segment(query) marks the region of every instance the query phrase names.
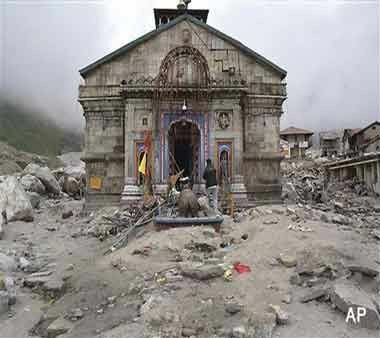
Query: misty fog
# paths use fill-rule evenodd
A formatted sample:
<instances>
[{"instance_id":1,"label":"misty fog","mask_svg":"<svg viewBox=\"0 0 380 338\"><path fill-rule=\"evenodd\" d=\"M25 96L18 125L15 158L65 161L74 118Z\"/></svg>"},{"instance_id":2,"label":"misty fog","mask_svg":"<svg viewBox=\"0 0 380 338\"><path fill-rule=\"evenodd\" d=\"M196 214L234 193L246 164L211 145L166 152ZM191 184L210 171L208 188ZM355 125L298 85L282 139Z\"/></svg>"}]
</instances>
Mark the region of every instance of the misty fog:
<instances>
[{"instance_id":1,"label":"misty fog","mask_svg":"<svg viewBox=\"0 0 380 338\"><path fill-rule=\"evenodd\" d=\"M379 1L312 1L193 0L190 8L210 8L209 24L238 40L288 71L288 96L282 121L282 128L292 125L315 130L350 127L361 127L380 117L379 82ZM80 78L78 70L154 28L153 7L175 8L177 0L109 1L44 1L2 1L0 5L0 66L1 96L45 113L66 126L75 129L83 127L82 111L77 99Z\"/></svg>"}]
</instances>

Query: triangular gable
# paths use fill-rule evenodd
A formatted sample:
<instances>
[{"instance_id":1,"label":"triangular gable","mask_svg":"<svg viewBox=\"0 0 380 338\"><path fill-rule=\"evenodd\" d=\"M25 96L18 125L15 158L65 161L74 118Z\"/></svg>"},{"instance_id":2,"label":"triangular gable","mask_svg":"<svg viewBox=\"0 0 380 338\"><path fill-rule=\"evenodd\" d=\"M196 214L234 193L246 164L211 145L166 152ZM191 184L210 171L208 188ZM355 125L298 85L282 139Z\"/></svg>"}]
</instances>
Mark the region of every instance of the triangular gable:
<instances>
[{"instance_id":1,"label":"triangular gable","mask_svg":"<svg viewBox=\"0 0 380 338\"><path fill-rule=\"evenodd\" d=\"M286 77L287 73L286 71L246 46L237 40L234 39L203 22L188 14L184 14L164 25L163 25L156 29L127 44L122 47L87 66L78 71L82 77L99 66L123 54L144 42L171 28L182 21L187 20L209 31L218 37L226 41L249 56L253 57L260 63L274 70L280 74L282 79Z\"/></svg>"}]
</instances>

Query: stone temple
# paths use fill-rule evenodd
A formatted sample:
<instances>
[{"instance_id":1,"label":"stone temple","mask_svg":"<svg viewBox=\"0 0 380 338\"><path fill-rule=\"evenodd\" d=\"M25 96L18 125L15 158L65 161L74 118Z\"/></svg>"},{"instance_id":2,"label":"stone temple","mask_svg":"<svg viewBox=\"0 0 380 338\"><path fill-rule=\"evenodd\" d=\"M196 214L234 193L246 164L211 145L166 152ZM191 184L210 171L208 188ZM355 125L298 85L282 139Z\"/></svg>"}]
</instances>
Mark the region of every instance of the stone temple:
<instances>
[{"instance_id":1,"label":"stone temple","mask_svg":"<svg viewBox=\"0 0 380 338\"><path fill-rule=\"evenodd\" d=\"M177 9L153 9L156 29L80 70L85 83L79 87L79 101L83 108L86 121L84 159L86 164L87 182L87 208L94 208L101 205L132 204L142 199L142 180L137 170L143 154L145 132L151 132L153 140L151 154L148 160L152 169L153 188L157 194L165 193L168 176L175 173L176 167L181 167L194 183L194 189L202 189L202 174L207 159L211 158L218 172L228 178L229 188L237 205L260 203L280 199L281 191L280 164L280 118L283 112L282 105L287 96L285 83L286 71L233 38L207 24L209 10L187 9L188 1L180 1Z\"/></svg>"}]
</instances>

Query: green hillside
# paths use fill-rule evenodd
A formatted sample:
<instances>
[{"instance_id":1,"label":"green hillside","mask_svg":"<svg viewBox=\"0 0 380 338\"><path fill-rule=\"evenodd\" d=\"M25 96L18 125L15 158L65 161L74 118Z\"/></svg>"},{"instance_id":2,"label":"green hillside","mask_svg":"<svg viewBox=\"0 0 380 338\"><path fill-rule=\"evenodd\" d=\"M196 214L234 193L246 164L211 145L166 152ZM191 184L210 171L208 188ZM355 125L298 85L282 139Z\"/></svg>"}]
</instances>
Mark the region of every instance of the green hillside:
<instances>
[{"instance_id":1,"label":"green hillside","mask_svg":"<svg viewBox=\"0 0 380 338\"><path fill-rule=\"evenodd\" d=\"M61 154L62 152L81 151L81 135L71 132L59 127L52 121L38 113L32 111L28 111L24 108L4 100L0 102L0 140L20 150L32 153L49 156Z\"/></svg>"}]
</instances>

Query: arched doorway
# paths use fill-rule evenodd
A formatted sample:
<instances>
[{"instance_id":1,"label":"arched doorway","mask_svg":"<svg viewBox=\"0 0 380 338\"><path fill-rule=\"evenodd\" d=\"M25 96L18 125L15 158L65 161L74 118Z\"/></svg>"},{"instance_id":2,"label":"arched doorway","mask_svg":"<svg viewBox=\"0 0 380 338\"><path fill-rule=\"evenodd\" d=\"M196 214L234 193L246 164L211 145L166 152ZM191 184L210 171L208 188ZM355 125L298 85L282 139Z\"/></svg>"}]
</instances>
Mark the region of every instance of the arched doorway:
<instances>
[{"instance_id":1,"label":"arched doorway","mask_svg":"<svg viewBox=\"0 0 380 338\"><path fill-rule=\"evenodd\" d=\"M174 122L171 126L168 133L169 147L170 154L169 155L169 167L170 175L172 175L183 169L184 171L184 176L188 176L194 184L199 181L199 170L200 148L200 131L198 127L195 123L185 120Z\"/></svg>"}]
</instances>

